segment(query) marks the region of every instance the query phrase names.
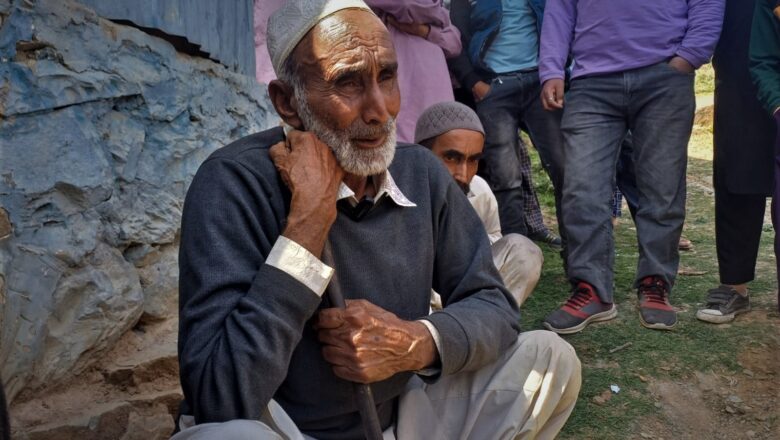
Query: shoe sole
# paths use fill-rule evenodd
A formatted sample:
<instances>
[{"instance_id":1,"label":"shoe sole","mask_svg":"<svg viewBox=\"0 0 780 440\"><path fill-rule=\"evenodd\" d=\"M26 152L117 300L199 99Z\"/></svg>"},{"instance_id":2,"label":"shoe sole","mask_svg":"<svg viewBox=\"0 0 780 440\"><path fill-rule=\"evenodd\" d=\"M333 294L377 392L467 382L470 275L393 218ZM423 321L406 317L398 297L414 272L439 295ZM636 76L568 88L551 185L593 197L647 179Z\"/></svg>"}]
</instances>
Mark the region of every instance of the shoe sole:
<instances>
[{"instance_id":1,"label":"shoe sole","mask_svg":"<svg viewBox=\"0 0 780 440\"><path fill-rule=\"evenodd\" d=\"M581 332L589 323L607 321L613 319L617 316L617 308L614 304L611 309L607 311L595 314L586 319L581 323L572 327L561 329L554 328L547 322L543 322L544 327L553 332L564 335L572 334Z\"/></svg>"},{"instance_id":2,"label":"shoe sole","mask_svg":"<svg viewBox=\"0 0 780 440\"><path fill-rule=\"evenodd\" d=\"M716 324L721 324L728 323L734 321L737 315L748 312L752 309L749 306L748 308L736 311L734 313L725 315L713 315L705 313L701 310L697 311L696 318L702 321L711 323Z\"/></svg>"},{"instance_id":3,"label":"shoe sole","mask_svg":"<svg viewBox=\"0 0 780 440\"><path fill-rule=\"evenodd\" d=\"M657 323L651 324L646 322L643 318L639 310L639 316L641 325L646 328L650 329L659 330L669 331L674 329L677 324L677 320L673 325L668 325L661 323Z\"/></svg>"}]
</instances>

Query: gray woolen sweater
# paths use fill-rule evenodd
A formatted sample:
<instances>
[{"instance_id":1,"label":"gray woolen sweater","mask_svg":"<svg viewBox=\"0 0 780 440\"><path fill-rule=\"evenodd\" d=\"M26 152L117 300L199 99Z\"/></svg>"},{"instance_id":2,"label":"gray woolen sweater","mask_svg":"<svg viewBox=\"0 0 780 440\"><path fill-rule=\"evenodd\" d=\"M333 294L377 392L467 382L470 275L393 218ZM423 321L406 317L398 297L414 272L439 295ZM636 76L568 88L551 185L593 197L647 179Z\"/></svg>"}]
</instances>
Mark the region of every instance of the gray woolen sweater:
<instances>
[{"instance_id":1,"label":"gray woolen sweater","mask_svg":"<svg viewBox=\"0 0 780 440\"><path fill-rule=\"evenodd\" d=\"M193 414L197 423L258 418L272 397L282 406L303 432L319 439L363 438L359 418L352 396L351 384L335 376L323 357L311 320L328 303L287 273L263 263L284 227L291 197L269 157L267 148L284 138L280 128L247 136L215 152L201 165L189 189L183 209L180 256L180 323L178 344L181 382L184 394L182 414ZM346 298L363 298L407 320L426 318L440 331L442 375L481 368L492 361L516 340L519 329L519 312L496 271L483 226L464 195L436 157L420 146L401 144L389 170L399 188L418 207L401 207L385 196L360 223L340 213L329 234L339 280ZM396 398L412 374L408 371L371 385L384 428L393 422ZM428 316L431 287L441 294L445 308Z\"/></svg>"}]
</instances>

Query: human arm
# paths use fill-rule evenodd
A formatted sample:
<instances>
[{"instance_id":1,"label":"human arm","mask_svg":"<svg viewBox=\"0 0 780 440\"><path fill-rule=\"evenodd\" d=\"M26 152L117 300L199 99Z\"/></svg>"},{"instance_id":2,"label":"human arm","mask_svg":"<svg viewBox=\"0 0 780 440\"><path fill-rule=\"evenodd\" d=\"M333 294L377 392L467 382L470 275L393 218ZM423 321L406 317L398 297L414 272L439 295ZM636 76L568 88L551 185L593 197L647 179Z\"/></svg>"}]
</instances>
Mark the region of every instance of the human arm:
<instances>
[{"instance_id":1,"label":"human arm","mask_svg":"<svg viewBox=\"0 0 780 440\"><path fill-rule=\"evenodd\" d=\"M777 119L780 115L780 18L775 17L772 11L774 6L771 0L756 0L750 44L750 70L752 79L758 90L758 98L770 114L774 114Z\"/></svg>"},{"instance_id":2,"label":"human arm","mask_svg":"<svg viewBox=\"0 0 780 440\"><path fill-rule=\"evenodd\" d=\"M564 83L566 62L569 56L574 35L574 31L577 17L577 0L560 0L553 2L548 2L545 9L540 41L539 74L542 85L541 99L543 107L550 112L564 107Z\"/></svg>"},{"instance_id":3,"label":"human arm","mask_svg":"<svg viewBox=\"0 0 780 440\"><path fill-rule=\"evenodd\" d=\"M388 23L404 32L424 38L442 48L446 58L457 56L461 51L461 36L459 31L451 22L447 11L437 0L366 0L368 5L386 16Z\"/></svg>"},{"instance_id":4,"label":"human arm","mask_svg":"<svg viewBox=\"0 0 780 440\"><path fill-rule=\"evenodd\" d=\"M725 7L725 0L689 0L688 5L688 24L686 33L670 65L682 71L695 70L710 60L718 41L722 27ZM687 62L691 67L683 65L682 61Z\"/></svg>"},{"instance_id":5,"label":"human arm","mask_svg":"<svg viewBox=\"0 0 780 440\"><path fill-rule=\"evenodd\" d=\"M316 249L321 238L316 233L296 234L289 221L305 229L305 222L297 218L295 197L281 181L266 149L251 149L251 153L260 155L258 168L252 168L232 157L218 156L210 158L201 166L189 189L183 212L180 254L180 307L179 356L181 381L188 408L198 423L245 419L259 419L261 412L285 378L290 358L301 337L305 322L313 315L320 303L320 297L329 279L331 269L324 265L308 264L302 274L289 269L289 263L316 262ZM320 214L307 212L306 215L323 216L313 221L321 228L330 214L326 209ZM305 280L317 280L318 288ZM330 191L329 185L320 183L320 187ZM290 169L290 175L298 176L298 171ZM316 170L308 170L315 179Z\"/></svg>"}]
</instances>

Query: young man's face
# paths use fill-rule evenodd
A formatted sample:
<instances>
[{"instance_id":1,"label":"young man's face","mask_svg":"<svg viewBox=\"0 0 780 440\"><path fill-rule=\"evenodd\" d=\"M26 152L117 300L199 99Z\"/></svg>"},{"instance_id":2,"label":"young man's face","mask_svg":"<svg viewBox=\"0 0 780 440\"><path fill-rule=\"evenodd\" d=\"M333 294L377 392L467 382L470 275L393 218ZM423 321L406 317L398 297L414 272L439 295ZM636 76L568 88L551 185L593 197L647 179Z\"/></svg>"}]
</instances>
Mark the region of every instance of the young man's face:
<instances>
[{"instance_id":1,"label":"young man's face","mask_svg":"<svg viewBox=\"0 0 780 440\"><path fill-rule=\"evenodd\" d=\"M434 154L442 159L450 173L466 194L469 190L469 185L471 181L476 174L479 160L482 156L484 144L484 138L482 134L476 131L461 129L455 129L438 136L433 141L431 145L431 149Z\"/></svg>"}]
</instances>

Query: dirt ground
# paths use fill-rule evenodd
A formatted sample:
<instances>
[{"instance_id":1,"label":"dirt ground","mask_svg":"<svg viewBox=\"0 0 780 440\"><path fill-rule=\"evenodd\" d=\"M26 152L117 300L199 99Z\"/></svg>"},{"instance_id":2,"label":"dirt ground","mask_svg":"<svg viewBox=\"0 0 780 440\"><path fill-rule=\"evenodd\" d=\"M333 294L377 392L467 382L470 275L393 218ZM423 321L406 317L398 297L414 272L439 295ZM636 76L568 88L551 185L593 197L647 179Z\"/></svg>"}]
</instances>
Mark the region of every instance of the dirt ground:
<instances>
[{"instance_id":1,"label":"dirt ground","mask_svg":"<svg viewBox=\"0 0 780 440\"><path fill-rule=\"evenodd\" d=\"M760 343L745 348L736 356L743 371L734 374L715 371L704 373L697 371L684 381L651 380L648 387L657 407L661 410L662 417L653 417L636 422L640 438L653 439L725 439L780 439L780 325L776 319L770 319L765 311L757 311L750 314L750 320L769 322L775 330L774 336L769 339L770 343ZM713 331L718 331L718 327L713 327Z\"/></svg>"}]
</instances>

